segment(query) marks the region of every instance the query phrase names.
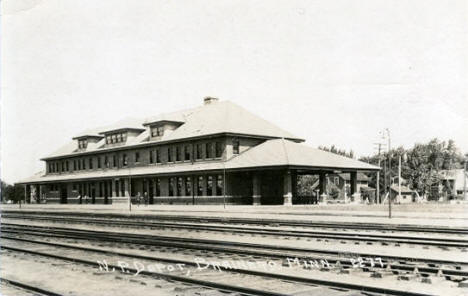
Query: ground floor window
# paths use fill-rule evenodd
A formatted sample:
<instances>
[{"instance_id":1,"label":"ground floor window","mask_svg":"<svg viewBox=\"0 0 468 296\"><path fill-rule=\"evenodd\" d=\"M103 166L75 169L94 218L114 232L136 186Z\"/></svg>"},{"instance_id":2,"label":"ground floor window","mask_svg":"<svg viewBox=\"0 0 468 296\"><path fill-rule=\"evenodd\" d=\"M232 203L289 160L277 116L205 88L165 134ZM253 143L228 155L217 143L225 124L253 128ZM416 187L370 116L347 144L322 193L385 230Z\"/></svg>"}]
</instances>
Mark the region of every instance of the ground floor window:
<instances>
[{"instance_id":1,"label":"ground floor window","mask_svg":"<svg viewBox=\"0 0 468 296\"><path fill-rule=\"evenodd\" d=\"M199 176L198 178L197 185L197 195L199 196L203 196L204 180L203 176Z\"/></svg>"},{"instance_id":2,"label":"ground floor window","mask_svg":"<svg viewBox=\"0 0 468 296\"><path fill-rule=\"evenodd\" d=\"M160 196L161 194L161 182L159 178L157 178L156 181L155 185L156 189L155 187L156 192L156 196Z\"/></svg>"},{"instance_id":3,"label":"ground floor window","mask_svg":"<svg viewBox=\"0 0 468 296\"><path fill-rule=\"evenodd\" d=\"M213 190L213 176L209 175L207 178L207 194L205 195L209 196L212 196Z\"/></svg>"},{"instance_id":4,"label":"ground floor window","mask_svg":"<svg viewBox=\"0 0 468 296\"><path fill-rule=\"evenodd\" d=\"M191 177L186 177L185 180L185 195L187 196L191 196L192 194L192 184Z\"/></svg>"},{"instance_id":5,"label":"ground floor window","mask_svg":"<svg viewBox=\"0 0 468 296\"><path fill-rule=\"evenodd\" d=\"M170 179L169 177L169 196L174 196L175 179L176 178L171 177Z\"/></svg>"},{"instance_id":6,"label":"ground floor window","mask_svg":"<svg viewBox=\"0 0 468 296\"><path fill-rule=\"evenodd\" d=\"M222 175L217 175L216 186L216 195L219 196L223 195L224 184L222 183L224 182L223 177Z\"/></svg>"}]
</instances>

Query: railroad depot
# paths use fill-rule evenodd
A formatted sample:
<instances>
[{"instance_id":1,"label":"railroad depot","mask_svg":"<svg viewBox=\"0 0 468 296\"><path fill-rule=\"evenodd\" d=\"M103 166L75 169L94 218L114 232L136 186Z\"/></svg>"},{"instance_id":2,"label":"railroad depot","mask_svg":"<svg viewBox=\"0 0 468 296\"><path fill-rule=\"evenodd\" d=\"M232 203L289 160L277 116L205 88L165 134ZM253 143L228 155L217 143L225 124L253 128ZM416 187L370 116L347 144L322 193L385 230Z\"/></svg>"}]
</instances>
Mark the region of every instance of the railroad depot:
<instances>
[{"instance_id":1,"label":"railroad depot","mask_svg":"<svg viewBox=\"0 0 468 296\"><path fill-rule=\"evenodd\" d=\"M112 126L89 130L73 137L71 142L43 159L46 170L18 183L25 185L27 201L33 203L78 203L111 204L128 202L129 198L144 197L150 204L252 204L292 204L297 193L297 176L307 174L320 176L318 188L321 199L327 199L327 176L345 175L350 185L352 199L359 202L358 173L379 171L379 167L328 152L306 146L303 140L229 101L221 101L207 96L201 106L186 110L164 114L144 120L123 120Z\"/></svg>"}]
</instances>

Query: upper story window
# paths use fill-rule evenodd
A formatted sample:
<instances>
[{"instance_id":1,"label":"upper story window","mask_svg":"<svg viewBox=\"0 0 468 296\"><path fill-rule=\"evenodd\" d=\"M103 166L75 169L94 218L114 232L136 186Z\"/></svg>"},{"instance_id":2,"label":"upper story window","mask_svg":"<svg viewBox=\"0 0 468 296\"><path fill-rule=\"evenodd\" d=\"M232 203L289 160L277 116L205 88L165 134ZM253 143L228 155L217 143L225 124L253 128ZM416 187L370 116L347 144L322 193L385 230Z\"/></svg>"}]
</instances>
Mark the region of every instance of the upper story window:
<instances>
[{"instance_id":1,"label":"upper story window","mask_svg":"<svg viewBox=\"0 0 468 296\"><path fill-rule=\"evenodd\" d=\"M93 169L93 162L92 158L89 158L89 169Z\"/></svg>"},{"instance_id":2,"label":"upper story window","mask_svg":"<svg viewBox=\"0 0 468 296\"><path fill-rule=\"evenodd\" d=\"M172 158L172 147L168 147L167 150L167 160L168 162L172 162L173 161Z\"/></svg>"},{"instance_id":3,"label":"upper story window","mask_svg":"<svg viewBox=\"0 0 468 296\"><path fill-rule=\"evenodd\" d=\"M126 154L123 154L123 166L127 166L128 164L128 158Z\"/></svg>"},{"instance_id":4,"label":"upper story window","mask_svg":"<svg viewBox=\"0 0 468 296\"><path fill-rule=\"evenodd\" d=\"M109 169L110 165L109 161L108 156L105 156L104 164L107 169L108 167Z\"/></svg>"},{"instance_id":5,"label":"upper story window","mask_svg":"<svg viewBox=\"0 0 468 296\"><path fill-rule=\"evenodd\" d=\"M160 149L157 149L155 152L155 159L156 163L161 163L161 154Z\"/></svg>"},{"instance_id":6,"label":"upper story window","mask_svg":"<svg viewBox=\"0 0 468 296\"><path fill-rule=\"evenodd\" d=\"M111 134L106 135L105 140L107 145L108 144L125 143L127 139L127 133L125 132L121 132L117 133Z\"/></svg>"},{"instance_id":7,"label":"upper story window","mask_svg":"<svg viewBox=\"0 0 468 296\"><path fill-rule=\"evenodd\" d=\"M220 142L215 142L215 157L218 158L222 157L223 150L222 147L222 143Z\"/></svg>"},{"instance_id":8,"label":"upper story window","mask_svg":"<svg viewBox=\"0 0 468 296\"><path fill-rule=\"evenodd\" d=\"M234 138L232 142L233 150L233 154L239 154L239 145L240 147L239 139L235 138Z\"/></svg>"},{"instance_id":9,"label":"upper story window","mask_svg":"<svg viewBox=\"0 0 468 296\"><path fill-rule=\"evenodd\" d=\"M197 144L196 147L196 159L202 159L203 157L203 151L202 144Z\"/></svg>"},{"instance_id":10,"label":"upper story window","mask_svg":"<svg viewBox=\"0 0 468 296\"><path fill-rule=\"evenodd\" d=\"M140 154L141 153L137 152L135 154L135 162L138 163L140 162Z\"/></svg>"},{"instance_id":11,"label":"upper story window","mask_svg":"<svg viewBox=\"0 0 468 296\"><path fill-rule=\"evenodd\" d=\"M164 132L164 127L162 126L153 126L155 127L151 127L151 137L158 137L163 136Z\"/></svg>"},{"instance_id":12,"label":"upper story window","mask_svg":"<svg viewBox=\"0 0 468 296\"><path fill-rule=\"evenodd\" d=\"M151 149L149 152L149 160L150 164L154 163L153 152Z\"/></svg>"},{"instance_id":13,"label":"upper story window","mask_svg":"<svg viewBox=\"0 0 468 296\"><path fill-rule=\"evenodd\" d=\"M80 139L82 140L78 140L78 148L81 149L86 149L87 147L88 142L87 139Z\"/></svg>"},{"instance_id":14,"label":"upper story window","mask_svg":"<svg viewBox=\"0 0 468 296\"><path fill-rule=\"evenodd\" d=\"M97 158L97 168L101 168L101 158L99 155Z\"/></svg>"},{"instance_id":15,"label":"upper story window","mask_svg":"<svg viewBox=\"0 0 468 296\"><path fill-rule=\"evenodd\" d=\"M115 167L117 166L117 160L116 155L113 155L112 158L112 166Z\"/></svg>"},{"instance_id":16,"label":"upper story window","mask_svg":"<svg viewBox=\"0 0 468 296\"><path fill-rule=\"evenodd\" d=\"M181 161L182 157L182 154L181 147L177 146L175 147L176 151L176 161Z\"/></svg>"},{"instance_id":17,"label":"upper story window","mask_svg":"<svg viewBox=\"0 0 468 296\"><path fill-rule=\"evenodd\" d=\"M184 151L185 149L184 153L185 152L184 160L188 161L189 159L190 161L191 157L190 146L185 146Z\"/></svg>"},{"instance_id":18,"label":"upper story window","mask_svg":"<svg viewBox=\"0 0 468 296\"><path fill-rule=\"evenodd\" d=\"M206 158L213 158L212 147L212 143L205 143Z\"/></svg>"}]
</instances>

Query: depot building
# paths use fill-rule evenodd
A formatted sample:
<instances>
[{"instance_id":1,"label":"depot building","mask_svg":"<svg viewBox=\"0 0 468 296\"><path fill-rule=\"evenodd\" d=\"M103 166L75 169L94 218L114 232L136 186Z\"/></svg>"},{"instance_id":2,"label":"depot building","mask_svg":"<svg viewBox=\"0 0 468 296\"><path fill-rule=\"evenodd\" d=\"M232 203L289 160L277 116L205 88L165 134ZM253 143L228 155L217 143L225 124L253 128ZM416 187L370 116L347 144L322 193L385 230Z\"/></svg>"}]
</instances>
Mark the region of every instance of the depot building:
<instances>
[{"instance_id":1,"label":"depot building","mask_svg":"<svg viewBox=\"0 0 468 296\"><path fill-rule=\"evenodd\" d=\"M21 182L25 187L27 201L33 203L77 203L110 204L125 203L132 199L145 199L151 204L280 204L291 205L295 199L297 188L297 176L303 174L315 174L319 176L319 187L322 198L326 198L327 174L349 174L351 193L358 198L357 185L357 173L380 170L376 166L306 146L303 140L231 102L207 97L201 106L186 110L163 114L144 120L123 120L111 126L88 130L73 137L70 143L42 159L45 163L45 170Z\"/></svg>"}]
</instances>

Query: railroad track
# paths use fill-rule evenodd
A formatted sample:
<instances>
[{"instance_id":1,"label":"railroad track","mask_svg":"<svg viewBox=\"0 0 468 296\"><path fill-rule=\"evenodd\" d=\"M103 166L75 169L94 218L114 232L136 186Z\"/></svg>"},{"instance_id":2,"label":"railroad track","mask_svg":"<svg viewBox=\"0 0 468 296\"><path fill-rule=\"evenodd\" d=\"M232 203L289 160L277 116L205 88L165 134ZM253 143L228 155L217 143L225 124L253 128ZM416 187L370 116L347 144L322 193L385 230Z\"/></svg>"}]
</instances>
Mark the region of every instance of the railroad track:
<instances>
[{"instance_id":1,"label":"railroad track","mask_svg":"<svg viewBox=\"0 0 468 296\"><path fill-rule=\"evenodd\" d=\"M228 275L231 280L236 278L238 283L244 283L243 286L229 284L225 282L209 281L193 276L184 276L179 273L174 274L157 272L146 270L138 270L130 267L126 267L126 271L121 270L122 266L118 265L106 263L106 269L120 270L124 273L136 273L147 276L164 278L179 282L198 285L204 287L214 288L225 293L241 293L241 295L267 295L276 296L290 294L267 290L261 290L248 287L253 283L258 284L267 281L282 281L281 286L289 284L295 287L298 285L311 288L318 286L332 289L335 291L341 291L345 295L351 291L363 293L361 295L409 295L413 296L422 295L432 295L425 293L420 293L388 288L384 288L370 285L363 285L346 282L342 282L304 277L278 273L273 273L255 270L245 269L224 270ZM166 264L170 263L179 264L194 268L197 264L192 261L169 259L150 256L135 255L91 248L80 247L41 241L29 241L25 248L12 247L8 245L2 246L3 250L17 252L67 261L83 264L96 268L103 265L94 260L89 260L89 258L103 258L101 256L120 258L122 257ZM49 252L39 251L34 251L34 244L52 247ZM67 250L67 256L58 255L61 251L58 249ZM10 240L10 238L3 237L2 239ZM98 257L92 255L99 254ZM85 255L87 259L82 259ZM289 287L285 287L287 291Z\"/></svg>"},{"instance_id":2,"label":"railroad track","mask_svg":"<svg viewBox=\"0 0 468 296\"><path fill-rule=\"evenodd\" d=\"M348 269L355 267L358 258L375 258L376 254L360 253L343 253L338 251L270 245L212 240L138 234L132 234L124 232L112 232L55 227L2 223L3 238L22 240L21 235L26 235L34 237L48 237L56 239L74 239L84 241L104 242L116 244L133 244L150 247L162 247L177 248L185 250L200 250L229 255L243 255L255 258L269 258L286 261L290 258L297 258L303 261L320 260L324 259L332 265L339 264ZM401 256L379 256L382 263L379 267L371 261L361 263L362 270L375 271L387 270L396 274L412 272L417 268L418 272L425 276L434 275L444 276L449 280L459 281L468 278L467 263L454 261L434 259L418 259Z\"/></svg>"},{"instance_id":3,"label":"railroad track","mask_svg":"<svg viewBox=\"0 0 468 296\"><path fill-rule=\"evenodd\" d=\"M51 291L35 286L30 285L2 277L1 279L0 277L0 282L2 285L2 290L1 288L2 293L5 293L4 288L5 290L5 286L9 286L17 290L21 290L22 291L28 295L42 296L61 296L61 295ZM8 294L3 294L6 295Z\"/></svg>"},{"instance_id":4,"label":"railroad track","mask_svg":"<svg viewBox=\"0 0 468 296\"><path fill-rule=\"evenodd\" d=\"M94 218L120 219L121 220L130 219L151 220L177 222L212 223L221 223L239 225L237 224L250 225L260 225L300 227L343 229L366 230L371 230L391 232L409 232L430 233L449 234L468 235L468 228L454 227L441 227L425 225L392 224L376 223L371 224L367 223L332 222L318 221L290 220L285 219L279 220L275 219L257 218L220 217L198 216L157 215L153 214L143 214L133 215L106 213L93 213L63 212L57 211L51 212L4 210L2 213L2 217L8 218L24 216L41 216L67 218L75 217Z\"/></svg>"},{"instance_id":5,"label":"railroad track","mask_svg":"<svg viewBox=\"0 0 468 296\"><path fill-rule=\"evenodd\" d=\"M261 235L303 238L313 238L356 241L363 242L376 242L385 243L421 245L445 248L451 247L464 249L468 247L468 240L464 239L442 237L435 237L407 236L388 234L351 233L323 231L317 230L303 230L264 228L240 226L220 225L206 225L182 223L172 223L156 221L132 221L128 219L115 220L98 218L83 218L55 216L33 215L16 215L4 214L1 218L8 219L24 219L40 221L53 221L63 223L71 223L90 224L125 227L137 227L173 229L182 229L229 233L239 233Z\"/></svg>"}]
</instances>

